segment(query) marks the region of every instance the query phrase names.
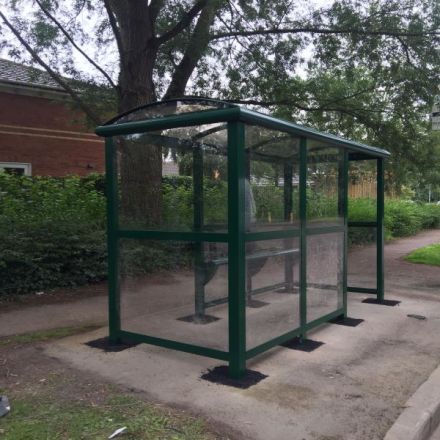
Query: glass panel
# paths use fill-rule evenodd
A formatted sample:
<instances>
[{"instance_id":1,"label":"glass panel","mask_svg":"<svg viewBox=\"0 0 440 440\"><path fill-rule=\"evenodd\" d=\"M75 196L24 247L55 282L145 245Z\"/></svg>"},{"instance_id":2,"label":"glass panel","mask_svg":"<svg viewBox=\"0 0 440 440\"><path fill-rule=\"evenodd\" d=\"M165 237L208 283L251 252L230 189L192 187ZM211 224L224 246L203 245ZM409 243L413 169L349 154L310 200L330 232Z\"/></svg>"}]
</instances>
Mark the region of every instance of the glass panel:
<instances>
[{"instance_id":1,"label":"glass panel","mask_svg":"<svg viewBox=\"0 0 440 440\"><path fill-rule=\"evenodd\" d=\"M225 124L211 124L207 125L179 128L124 136L115 138L118 154L118 167L120 179L119 226L123 229L139 229L185 231L227 231L227 132ZM152 163L151 156L155 157Z\"/></svg>"},{"instance_id":2,"label":"glass panel","mask_svg":"<svg viewBox=\"0 0 440 440\"><path fill-rule=\"evenodd\" d=\"M376 228L366 227L348 227L348 244L349 246L347 262L348 278L348 286L352 287L371 288L376 288L376 241L377 232Z\"/></svg>"},{"instance_id":3,"label":"glass panel","mask_svg":"<svg viewBox=\"0 0 440 440\"><path fill-rule=\"evenodd\" d=\"M248 350L252 348L299 327L300 323L299 318L299 242L297 238L289 238L281 240L273 240L250 242L246 243L246 329L247 337L246 346Z\"/></svg>"},{"instance_id":4,"label":"glass panel","mask_svg":"<svg viewBox=\"0 0 440 440\"><path fill-rule=\"evenodd\" d=\"M121 300L121 326L122 330L215 349L228 351L228 283L227 244L219 243L204 243L121 239L119 249L119 276Z\"/></svg>"},{"instance_id":5,"label":"glass panel","mask_svg":"<svg viewBox=\"0 0 440 440\"><path fill-rule=\"evenodd\" d=\"M343 149L332 148L324 146L315 142L310 142L308 146L307 207L307 213L308 227L315 227L343 225L342 197L343 186L342 177Z\"/></svg>"},{"instance_id":6,"label":"glass panel","mask_svg":"<svg viewBox=\"0 0 440 440\"><path fill-rule=\"evenodd\" d=\"M330 234L323 234L309 235L307 238L307 321L310 322L325 315L334 311L343 306L343 251L344 233L332 233Z\"/></svg>"},{"instance_id":7,"label":"glass panel","mask_svg":"<svg viewBox=\"0 0 440 440\"><path fill-rule=\"evenodd\" d=\"M348 191L349 201L348 205L349 221L375 221L377 209L376 203L377 195L377 168L375 160L349 161L349 174Z\"/></svg>"},{"instance_id":8,"label":"glass panel","mask_svg":"<svg viewBox=\"0 0 440 440\"><path fill-rule=\"evenodd\" d=\"M117 117L109 122L108 124L119 124L136 121L159 118L166 116L175 115L192 112L196 112L224 108L235 107L237 106L224 102L199 99L201 100L181 100L156 104L139 108Z\"/></svg>"},{"instance_id":9,"label":"glass panel","mask_svg":"<svg viewBox=\"0 0 440 440\"><path fill-rule=\"evenodd\" d=\"M299 139L289 134L256 126L246 125L246 139L245 143L246 153L246 216L247 230L252 232L285 229L298 228L299 224Z\"/></svg>"}]
</instances>

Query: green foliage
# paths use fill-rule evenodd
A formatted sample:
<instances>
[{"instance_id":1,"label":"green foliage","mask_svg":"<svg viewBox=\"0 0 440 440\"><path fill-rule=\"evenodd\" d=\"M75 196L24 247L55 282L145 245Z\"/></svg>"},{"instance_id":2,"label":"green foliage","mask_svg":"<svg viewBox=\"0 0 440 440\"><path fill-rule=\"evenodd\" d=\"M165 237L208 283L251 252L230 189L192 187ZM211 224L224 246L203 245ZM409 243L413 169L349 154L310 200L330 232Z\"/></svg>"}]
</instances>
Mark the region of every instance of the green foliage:
<instances>
[{"instance_id":1,"label":"green foliage","mask_svg":"<svg viewBox=\"0 0 440 440\"><path fill-rule=\"evenodd\" d=\"M103 175L96 174L84 178L70 177L61 179L22 177L0 174L0 295L33 292L57 287L82 285L106 279L105 200ZM123 273L129 276L192 266L193 251L191 243L126 240L121 247L121 265ZM385 212L385 231L387 239L411 235L422 229L440 227L440 206L401 200L387 200ZM164 177L162 183L163 206L162 219L163 229L189 231L194 223L192 178L185 176ZM227 224L227 182L206 179L204 183L204 216L205 224L216 230L225 229ZM283 191L281 187L252 185L253 193L257 208L256 217L261 223L282 221L284 217L283 202ZM324 219L335 217L337 210L336 198L309 189L307 211L309 219ZM375 199L350 199L349 208L349 219L353 221L374 221L376 210ZM374 241L374 228L350 228L349 244L363 244ZM298 213L298 206L293 205L293 211Z\"/></svg>"},{"instance_id":2,"label":"green foliage","mask_svg":"<svg viewBox=\"0 0 440 440\"><path fill-rule=\"evenodd\" d=\"M205 440L213 438L207 431L201 421L175 415L152 405L147 404L131 395L100 388L101 395L97 402L82 401L74 398L63 398L63 392L52 384L57 380L51 377L46 383L45 388L32 392L23 392L18 395L13 394L13 409L10 414L0 420L2 439L7 440L20 440L31 439L36 440L59 439L70 439L74 440L89 439L104 439L117 429L126 426L128 431L121 437L128 440L149 440L153 439L174 440Z\"/></svg>"},{"instance_id":3,"label":"green foliage","mask_svg":"<svg viewBox=\"0 0 440 440\"><path fill-rule=\"evenodd\" d=\"M428 204L416 203L408 201L395 200L391 200L386 203L385 218L385 227L391 237L400 237L413 235L422 229L439 227L440 223L440 206Z\"/></svg>"},{"instance_id":4,"label":"green foliage","mask_svg":"<svg viewBox=\"0 0 440 440\"><path fill-rule=\"evenodd\" d=\"M440 206L434 204L422 203L416 203L411 201L396 199L391 199L385 201L385 214L384 218L385 232L385 238L388 240L399 237L409 236L415 234L423 229L436 228L440 227ZM350 199L349 206L349 220L354 221L371 221L375 219L376 207L376 201L372 199L357 198L359 199ZM373 228L350 228L349 240L349 244L360 244L372 242L375 237Z\"/></svg>"},{"instance_id":5,"label":"green foliage","mask_svg":"<svg viewBox=\"0 0 440 440\"><path fill-rule=\"evenodd\" d=\"M422 248L417 249L412 252L405 258L406 260L414 263L425 264L431 265L440 266L440 244L439 243L435 244L432 244Z\"/></svg>"},{"instance_id":6,"label":"green foliage","mask_svg":"<svg viewBox=\"0 0 440 440\"><path fill-rule=\"evenodd\" d=\"M106 279L105 204L105 197L95 190L93 181L83 181L75 176L63 179L18 177L0 173L0 269L0 294L34 292L54 287L75 286Z\"/></svg>"},{"instance_id":7,"label":"green foliage","mask_svg":"<svg viewBox=\"0 0 440 440\"><path fill-rule=\"evenodd\" d=\"M120 248L120 266L121 274L128 277L141 275L166 270L179 269L191 266L192 262L192 245L181 242L125 240Z\"/></svg>"}]
</instances>

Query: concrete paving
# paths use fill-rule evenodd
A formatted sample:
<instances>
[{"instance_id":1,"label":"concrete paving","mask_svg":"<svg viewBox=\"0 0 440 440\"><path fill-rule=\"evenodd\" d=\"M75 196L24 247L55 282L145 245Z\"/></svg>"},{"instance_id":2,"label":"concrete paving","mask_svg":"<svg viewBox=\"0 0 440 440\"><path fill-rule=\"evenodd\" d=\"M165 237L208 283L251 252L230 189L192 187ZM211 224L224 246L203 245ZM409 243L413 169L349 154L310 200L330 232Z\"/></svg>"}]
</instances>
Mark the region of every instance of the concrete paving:
<instances>
[{"instance_id":1,"label":"concrete paving","mask_svg":"<svg viewBox=\"0 0 440 440\"><path fill-rule=\"evenodd\" d=\"M440 300L435 294L421 300L389 294L388 299L402 299L400 306L390 307L362 303L363 296L351 294L349 308L351 317L366 319L357 327L347 327L331 324L324 325L308 336L325 344L313 352L307 353L278 347L248 362L248 367L268 375L262 382L246 390L240 390L222 385L213 384L200 379L201 373L221 362L197 356L145 345L141 345L118 353L104 353L83 343L106 334L105 330L66 339L46 348L47 353L78 368L97 373L111 381L149 394L153 400L184 408L226 425L236 432L236 438L259 440L308 439L312 440L345 439L349 440L382 439L402 410L407 400L427 378L440 362ZM409 318L408 313L426 316L425 320Z\"/></svg>"},{"instance_id":2,"label":"concrete paving","mask_svg":"<svg viewBox=\"0 0 440 440\"><path fill-rule=\"evenodd\" d=\"M83 344L106 334L106 329L62 340L46 348L47 353L78 368L96 373L112 381L146 393L154 400L182 407L228 426L228 431L234 430L236 439L290 439L331 440L383 439L385 434L404 409L408 399L430 375L440 362L440 294L440 270L435 267L416 265L403 261L402 257L413 249L440 240L440 231L426 231L414 237L394 242L386 246L386 297L403 301L398 307L388 307L361 303L365 295L349 294L349 316L366 319L358 328L327 324L310 333L309 337L324 342L323 346L311 353L275 348L249 362L248 367L268 375L266 379L247 390L240 390L200 380L201 373L221 362L197 356L145 345L141 345L119 353L104 353ZM0 314L0 336L62 326L103 323L107 320L106 297L100 296L69 303L31 307ZM351 251L351 282L372 280L375 258L374 248L367 247ZM184 273L152 276L150 287L164 303L176 300L163 295L165 285L171 283L182 286L188 282ZM186 307L194 305L192 296L184 293L193 289L183 289L180 297L182 309L168 308L177 316L187 313ZM264 330L256 319L249 337L258 340ZM276 298L270 293L269 301L284 312L282 296ZM142 320L138 310L132 309L125 315L133 324L136 316ZM249 316L259 316L266 308L248 311ZM268 263L265 277L278 273ZM410 318L408 314L425 315L425 320ZM271 326L281 325L274 314ZM225 326L226 316L222 316L221 325ZM290 296L287 301L295 301L295 296ZM144 320L144 325L154 323ZM152 316L158 311L151 309Z\"/></svg>"},{"instance_id":3,"label":"concrete paving","mask_svg":"<svg viewBox=\"0 0 440 440\"><path fill-rule=\"evenodd\" d=\"M431 434L430 440L440 440L440 425L432 435Z\"/></svg>"},{"instance_id":4,"label":"concrete paving","mask_svg":"<svg viewBox=\"0 0 440 440\"><path fill-rule=\"evenodd\" d=\"M437 368L421 386L416 391L405 404L405 408L391 428L387 433L384 440L429 440L438 426L440 421L440 368Z\"/></svg>"}]
</instances>

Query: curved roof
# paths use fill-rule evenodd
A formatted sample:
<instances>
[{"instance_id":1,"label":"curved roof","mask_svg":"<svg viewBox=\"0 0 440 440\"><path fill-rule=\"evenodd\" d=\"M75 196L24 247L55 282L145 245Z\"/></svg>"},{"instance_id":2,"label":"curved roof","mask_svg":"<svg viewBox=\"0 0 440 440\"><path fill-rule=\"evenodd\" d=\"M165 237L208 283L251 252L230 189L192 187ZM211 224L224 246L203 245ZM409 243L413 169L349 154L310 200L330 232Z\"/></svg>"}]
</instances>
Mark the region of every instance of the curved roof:
<instances>
[{"instance_id":1,"label":"curved roof","mask_svg":"<svg viewBox=\"0 0 440 440\"><path fill-rule=\"evenodd\" d=\"M158 118L168 116L216 109L233 108L239 106L223 101L209 98L191 97L184 97L175 99L157 102L140 106L118 115L105 123L104 125L120 124L124 123Z\"/></svg>"},{"instance_id":2,"label":"curved roof","mask_svg":"<svg viewBox=\"0 0 440 440\"><path fill-rule=\"evenodd\" d=\"M162 101L138 107L117 116L96 129L96 133L101 136L123 135L163 129L231 121L240 121L250 124L263 126L270 129L283 131L301 137L309 138L335 146L347 148L374 157L387 157L391 154L384 149L349 140L333 134L322 132L312 128L280 119L224 101L206 98L194 97L183 97L177 99Z\"/></svg>"}]
</instances>

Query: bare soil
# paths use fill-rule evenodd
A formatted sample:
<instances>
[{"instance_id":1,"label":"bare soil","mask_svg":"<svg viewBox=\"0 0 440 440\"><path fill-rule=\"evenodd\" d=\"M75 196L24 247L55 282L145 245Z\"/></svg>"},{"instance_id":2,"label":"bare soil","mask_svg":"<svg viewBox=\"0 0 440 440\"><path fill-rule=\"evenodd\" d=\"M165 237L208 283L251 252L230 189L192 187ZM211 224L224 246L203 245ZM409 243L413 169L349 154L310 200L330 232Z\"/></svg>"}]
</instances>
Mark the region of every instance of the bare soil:
<instances>
[{"instance_id":1,"label":"bare soil","mask_svg":"<svg viewBox=\"0 0 440 440\"><path fill-rule=\"evenodd\" d=\"M22 405L23 397L29 396L29 413L24 416L28 419L33 419L38 412L38 403L55 412L57 407L61 407L65 404L72 408L107 408L112 398L122 395L131 396L140 401L140 410L145 409L148 413L152 411L162 417L168 418L177 433L181 427L183 432L188 425L199 422L188 412L153 402L147 394L127 387L115 385L90 372L81 371L71 367L68 363L62 362L44 353L45 343L19 343L0 337L0 393L8 396L11 406L11 412L0 421L6 424L0 426L0 437L8 434L8 420L12 421L18 400ZM206 440L227 440L232 438L220 425L211 422L208 429L205 422L201 434L196 438ZM172 437L165 436L164 438L188 438L184 436ZM36 436L31 439L39 440L44 437ZM125 408L115 408L115 411L123 411ZM62 415L53 413L53 417L62 417ZM48 440L55 438L48 436ZM37 406L34 405L37 397ZM23 439L31 437L19 437ZM64 435L69 436L66 431Z\"/></svg>"}]
</instances>

